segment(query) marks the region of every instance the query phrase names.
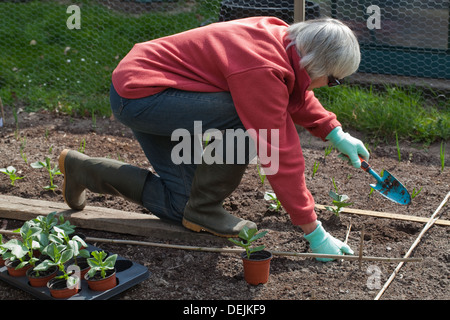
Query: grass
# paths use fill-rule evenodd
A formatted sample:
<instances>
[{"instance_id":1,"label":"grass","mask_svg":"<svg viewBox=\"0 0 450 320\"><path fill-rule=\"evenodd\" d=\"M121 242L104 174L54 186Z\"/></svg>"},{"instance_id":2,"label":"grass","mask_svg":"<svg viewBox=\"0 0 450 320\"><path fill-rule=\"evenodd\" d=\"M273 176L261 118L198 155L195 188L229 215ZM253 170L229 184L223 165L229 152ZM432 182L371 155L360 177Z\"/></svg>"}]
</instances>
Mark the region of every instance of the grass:
<instances>
[{"instance_id":1,"label":"grass","mask_svg":"<svg viewBox=\"0 0 450 320\"><path fill-rule=\"evenodd\" d=\"M24 107L26 111L46 110L91 117L95 126L96 116L110 116L109 93L111 74L118 63L136 43L198 27L202 22L215 20L218 16L221 0L178 1L158 4L157 9L137 15L106 9L95 1L81 0L76 3L81 9L81 29L68 29L65 21L72 15L66 12L69 2L55 1L0 2L0 95L5 105L13 108ZM427 143L450 139L450 98L439 98L439 103L429 104L422 90L415 88L386 87L382 90L344 85L336 88L324 88L316 90L316 94L325 107L336 114L343 125L385 140L393 138L397 132L399 139L411 139Z\"/></svg>"},{"instance_id":2,"label":"grass","mask_svg":"<svg viewBox=\"0 0 450 320\"><path fill-rule=\"evenodd\" d=\"M402 88L394 86L387 86L383 89L375 90L371 87L367 88L355 85L344 85L334 88L322 88L315 90L315 94L326 108L336 114L343 125L367 133L376 138L386 140L395 139L396 135L401 139L407 139L429 143L439 140L448 140L450 136L450 98L446 97L439 102L430 103L423 90L412 87Z\"/></svg>"},{"instance_id":3,"label":"grass","mask_svg":"<svg viewBox=\"0 0 450 320\"><path fill-rule=\"evenodd\" d=\"M71 14L66 13L68 4L58 2L34 1L22 3L0 2L0 71L0 95L7 106L19 101L26 107L26 111L45 109L67 113L91 116L95 113L99 115L109 115L110 111L108 94L111 81L111 74L118 63L129 51L135 43L149 40L200 26L199 16L204 18L211 14L208 10L207 1L197 1L197 6L189 11L179 9L186 6L186 2L181 0L170 4L172 10L151 11L138 15L134 15L106 9L93 1L83 0L76 3L81 9L81 29L67 29L66 22Z\"/></svg>"}]
</instances>

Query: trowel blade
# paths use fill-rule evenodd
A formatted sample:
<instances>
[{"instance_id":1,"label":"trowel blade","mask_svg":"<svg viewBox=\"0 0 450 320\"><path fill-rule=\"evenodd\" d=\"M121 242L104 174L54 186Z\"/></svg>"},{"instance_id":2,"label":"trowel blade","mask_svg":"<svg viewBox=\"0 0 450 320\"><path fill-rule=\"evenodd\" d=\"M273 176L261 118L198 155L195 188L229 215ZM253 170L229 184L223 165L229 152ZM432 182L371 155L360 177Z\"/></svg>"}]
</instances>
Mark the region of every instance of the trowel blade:
<instances>
[{"instance_id":1,"label":"trowel blade","mask_svg":"<svg viewBox=\"0 0 450 320\"><path fill-rule=\"evenodd\" d=\"M376 182L378 183L369 185L374 189L381 193L382 195L390 200L400 204L406 205L411 202L411 197L409 193L405 187L392 175L385 169L381 182Z\"/></svg>"}]
</instances>

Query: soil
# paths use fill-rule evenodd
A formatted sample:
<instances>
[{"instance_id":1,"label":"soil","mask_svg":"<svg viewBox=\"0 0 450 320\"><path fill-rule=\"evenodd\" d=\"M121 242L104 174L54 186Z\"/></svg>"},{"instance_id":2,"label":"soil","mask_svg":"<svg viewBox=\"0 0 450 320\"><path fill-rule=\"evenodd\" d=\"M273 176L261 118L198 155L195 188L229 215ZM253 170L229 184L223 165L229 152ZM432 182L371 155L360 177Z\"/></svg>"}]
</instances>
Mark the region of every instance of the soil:
<instances>
[{"instance_id":1,"label":"soil","mask_svg":"<svg viewBox=\"0 0 450 320\"><path fill-rule=\"evenodd\" d=\"M115 297L119 300L373 300L399 263L336 261L324 263L310 258L275 256L271 263L271 273L268 283L255 286L248 285L244 279L241 259L238 254L202 252L118 244L92 244L144 265L152 272L149 278ZM369 141L355 131L351 134L370 144L372 167L380 173L383 168L398 178L410 191L421 190L408 206L400 205L386 199L376 192L370 193L369 184L375 181L370 175L343 162L335 151L325 157L325 143L299 128L306 164L305 178L317 204L332 205L329 191L333 189L332 177L340 193L348 195L352 208L430 218L450 190L450 172L448 159L442 172L438 144L425 147L402 142L400 163L395 144ZM86 142L84 152L90 156L110 157L145 168L151 167L130 131L113 119L72 118L68 116L43 112L18 114L18 131L10 110L6 107L5 127L0 127L0 168L13 165L24 178L11 186L7 175L0 174L0 193L8 195L63 203L61 189L63 176L57 175L54 183L59 186L54 192L42 189L48 184L47 171L31 168L30 163L50 157L55 165L61 151L66 148L78 149L82 141ZM434 225L425 235L410 257L423 258L421 262L406 262L382 296L381 300L447 300L450 296L450 272L449 227ZM362 230L364 227L363 256L403 257L424 227L423 223L342 213L337 217L330 211L317 209L317 214L328 233L343 241L351 224L348 243L358 255ZM260 230L269 230L263 241L269 250L296 252L311 252L301 230L291 224L288 214L282 209L278 212L269 209L269 203L264 200L264 192L270 190L268 181L262 186L255 165L251 164L247 170L241 184L223 205L234 215L256 222ZM212 236L189 240L143 237L92 230L78 230L88 237L127 239L198 246L233 247L229 241ZM147 210L122 198L88 193L88 205L152 214ZM29 300L35 297L0 281L0 299ZM0 218L1 228L11 230L20 226L24 222ZM448 219L449 205L441 209L442 219ZM28 163L20 155L21 144ZM313 177L314 163L320 164Z\"/></svg>"}]
</instances>

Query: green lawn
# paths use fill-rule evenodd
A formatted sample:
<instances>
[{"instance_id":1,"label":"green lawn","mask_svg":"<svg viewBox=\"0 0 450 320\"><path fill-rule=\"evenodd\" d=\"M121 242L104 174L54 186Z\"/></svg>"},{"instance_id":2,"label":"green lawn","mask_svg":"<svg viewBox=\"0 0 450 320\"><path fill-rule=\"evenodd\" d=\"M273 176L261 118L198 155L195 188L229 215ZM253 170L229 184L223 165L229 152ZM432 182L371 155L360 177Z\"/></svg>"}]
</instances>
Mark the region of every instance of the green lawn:
<instances>
[{"instance_id":1,"label":"green lawn","mask_svg":"<svg viewBox=\"0 0 450 320\"><path fill-rule=\"evenodd\" d=\"M204 17L209 13L201 0L198 5L189 11L176 9L185 6L184 1L178 1L170 4L172 10L151 11L140 15L128 14L106 9L92 1L76 1L80 7L81 29L67 29L66 20L72 15L66 12L68 5L63 5L56 2L37 1L18 3L0 2L0 94L5 104L12 104L15 98L23 102L30 111L43 108L82 115L92 113L109 114L108 95L111 73L117 64L136 43L186 30L200 25L199 16Z\"/></svg>"},{"instance_id":2,"label":"green lawn","mask_svg":"<svg viewBox=\"0 0 450 320\"><path fill-rule=\"evenodd\" d=\"M325 107L336 114L344 126L353 128L379 139L387 141L392 140L397 134L399 138L428 143L440 140L448 140L450 136L450 96L437 95L414 87L403 88L392 86L388 86L382 89L375 90L358 86L348 86L344 85L333 88L322 88L315 91L316 95Z\"/></svg>"},{"instance_id":3,"label":"green lawn","mask_svg":"<svg viewBox=\"0 0 450 320\"><path fill-rule=\"evenodd\" d=\"M6 106L25 106L27 111L46 109L76 115L90 116L110 114L108 94L111 74L117 64L136 43L197 27L203 22L217 18L220 0L177 1L158 4L155 10L136 15L107 9L93 1L81 0L76 3L81 8L81 29L67 29L66 20L71 16L66 11L69 2L57 1L0 2L0 96ZM448 140L450 136L450 96L435 98L431 104L421 89L389 87L381 90L344 85L339 87L316 90L316 94L325 106L336 114L343 124L382 139L389 139L397 135L402 139L411 139L427 143L439 140Z\"/></svg>"}]
</instances>

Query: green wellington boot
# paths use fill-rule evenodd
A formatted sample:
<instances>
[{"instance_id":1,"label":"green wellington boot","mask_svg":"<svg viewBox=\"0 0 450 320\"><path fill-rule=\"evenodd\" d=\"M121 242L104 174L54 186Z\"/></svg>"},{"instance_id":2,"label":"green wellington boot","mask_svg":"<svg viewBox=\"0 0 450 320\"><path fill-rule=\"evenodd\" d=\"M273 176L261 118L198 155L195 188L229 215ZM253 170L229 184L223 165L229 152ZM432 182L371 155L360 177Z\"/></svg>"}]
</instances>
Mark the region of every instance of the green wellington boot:
<instances>
[{"instance_id":1,"label":"green wellington boot","mask_svg":"<svg viewBox=\"0 0 450 320\"><path fill-rule=\"evenodd\" d=\"M227 212L222 206L224 199L230 195L239 184L246 169L247 165L217 164L208 165L203 163L197 167L193 181L189 200L184 210L183 225L187 228L196 232L205 231L221 237L237 237L241 229L245 226L249 228L257 228L256 224L250 221L244 220L234 216Z\"/></svg>"},{"instance_id":2,"label":"green wellington boot","mask_svg":"<svg viewBox=\"0 0 450 320\"><path fill-rule=\"evenodd\" d=\"M142 193L147 176L149 171L129 165L119 161L105 158L92 158L76 151L66 149L60 154L59 161L59 165L60 171L64 174L63 195L65 201L71 209L81 210L85 207L86 203L85 189L98 193L121 196L138 204L142 204Z\"/></svg>"}]
</instances>

